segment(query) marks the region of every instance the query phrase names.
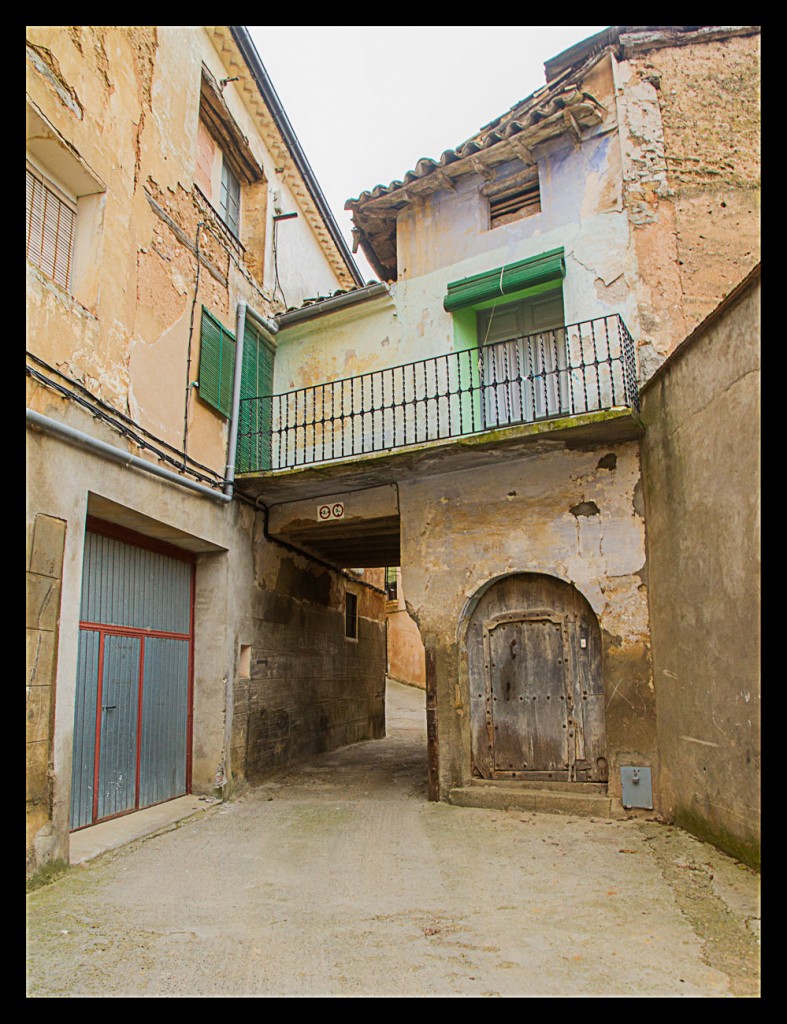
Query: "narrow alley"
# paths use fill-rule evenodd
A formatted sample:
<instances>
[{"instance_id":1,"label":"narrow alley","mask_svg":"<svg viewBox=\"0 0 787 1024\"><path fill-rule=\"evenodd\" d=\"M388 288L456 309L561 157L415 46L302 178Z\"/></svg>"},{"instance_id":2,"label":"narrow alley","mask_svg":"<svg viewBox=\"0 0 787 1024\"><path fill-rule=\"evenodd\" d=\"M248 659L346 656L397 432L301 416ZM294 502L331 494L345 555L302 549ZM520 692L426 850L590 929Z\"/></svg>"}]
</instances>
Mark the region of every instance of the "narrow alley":
<instances>
[{"instance_id":1,"label":"narrow alley","mask_svg":"<svg viewBox=\"0 0 787 1024\"><path fill-rule=\"evenodd\" d=\"M646 819L608 820L529 812L458 807L426 800L426 733L423 690L388 683L386 737L316 757L224 803L211 805L146 837L77 864L57 880L28 894L28 997L128 996L445 997L619 996L640 997L755 997L759 995L759 875L677 828Z\"/></svg>"}]
</instances>

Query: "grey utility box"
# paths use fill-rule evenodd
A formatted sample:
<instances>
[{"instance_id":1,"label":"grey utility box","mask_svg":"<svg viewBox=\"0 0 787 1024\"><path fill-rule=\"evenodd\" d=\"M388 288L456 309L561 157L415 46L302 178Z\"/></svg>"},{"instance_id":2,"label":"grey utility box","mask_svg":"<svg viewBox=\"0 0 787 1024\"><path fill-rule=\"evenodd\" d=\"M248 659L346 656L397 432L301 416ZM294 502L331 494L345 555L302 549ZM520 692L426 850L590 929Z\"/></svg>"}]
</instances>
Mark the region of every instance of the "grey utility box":
<instances>
[{"instance_id":1,"label":"grey utility box","mask_svg":"<svg viewBox=\"0 0 787 1024\"><path fill-rule=\"evenodd\" d=\"M625 808L644 808L653 809L651 769L647 767L626 766L621 768L622 796L622 803Z\"/></svg>"}]
</instances>

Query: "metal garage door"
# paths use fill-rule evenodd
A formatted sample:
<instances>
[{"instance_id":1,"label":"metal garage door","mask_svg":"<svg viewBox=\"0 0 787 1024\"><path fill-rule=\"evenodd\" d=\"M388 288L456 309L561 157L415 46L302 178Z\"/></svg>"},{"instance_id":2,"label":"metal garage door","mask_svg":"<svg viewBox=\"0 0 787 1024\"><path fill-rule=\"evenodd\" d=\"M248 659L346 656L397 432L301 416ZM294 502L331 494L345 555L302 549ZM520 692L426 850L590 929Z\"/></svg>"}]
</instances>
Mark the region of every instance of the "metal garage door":
<instances>
[{"instance_id":1,"label":"metal garage door","mask_svg":"<svg viewBox=\"0 0 787 1024\"><path fill-rule=\"evenodd\" d=\"M144 540L124 531L90 522L86 536L83 570L73 752L70 826L72 830L188 793L190 789L193 615L193 557L168 545L143 546Z\"/></svg>"}]
</instances>

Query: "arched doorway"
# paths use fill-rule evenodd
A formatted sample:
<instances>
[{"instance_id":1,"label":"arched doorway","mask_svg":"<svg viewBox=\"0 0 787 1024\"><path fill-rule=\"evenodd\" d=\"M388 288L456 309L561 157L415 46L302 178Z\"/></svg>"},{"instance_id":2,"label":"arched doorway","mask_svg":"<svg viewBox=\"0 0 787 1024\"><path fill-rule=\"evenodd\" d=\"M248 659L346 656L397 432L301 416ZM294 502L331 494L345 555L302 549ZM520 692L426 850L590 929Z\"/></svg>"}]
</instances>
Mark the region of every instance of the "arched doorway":
<instances>
[{"instance_id":1,"label":"arched doorway","mask_svg":"<svg viewBox=\"0 0 787 1024\"><path fill-rule=\"evenodd\" d=\"M470 691L472 772L476 778L582 782L607 782L607 768L604 697L601 664L601 638L597 619L590 605L574 586L551 576L533 573L518 573L496 580L480 598L470 616L466 640Z\"/></svg>"}]
</instances>

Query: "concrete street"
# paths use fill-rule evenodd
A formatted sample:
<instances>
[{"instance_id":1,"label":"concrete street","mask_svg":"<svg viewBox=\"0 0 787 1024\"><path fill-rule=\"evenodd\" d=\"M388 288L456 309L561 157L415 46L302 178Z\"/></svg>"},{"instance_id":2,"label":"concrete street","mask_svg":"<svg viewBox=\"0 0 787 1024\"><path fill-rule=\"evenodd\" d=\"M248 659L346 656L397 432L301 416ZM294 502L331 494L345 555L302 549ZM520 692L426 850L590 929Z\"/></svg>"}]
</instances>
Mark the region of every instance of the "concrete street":
<instances>
[{"instance_id":1,"label":"concrete street","mask_svg":"<svg viewBox=\"0 0 787 1024\"><path fill-rule=\"evenodd\" d=\"M759 995L759 875L678 829L644 818L612 821L543 813L458 807L426 801L426 735L423 691L393 683L388 686L387 737L315 758L221 804L189 798L77 834L69 873L28 895L28 996L477 996L551 996L750 997Z\"/></svg>"}]
</instances>

